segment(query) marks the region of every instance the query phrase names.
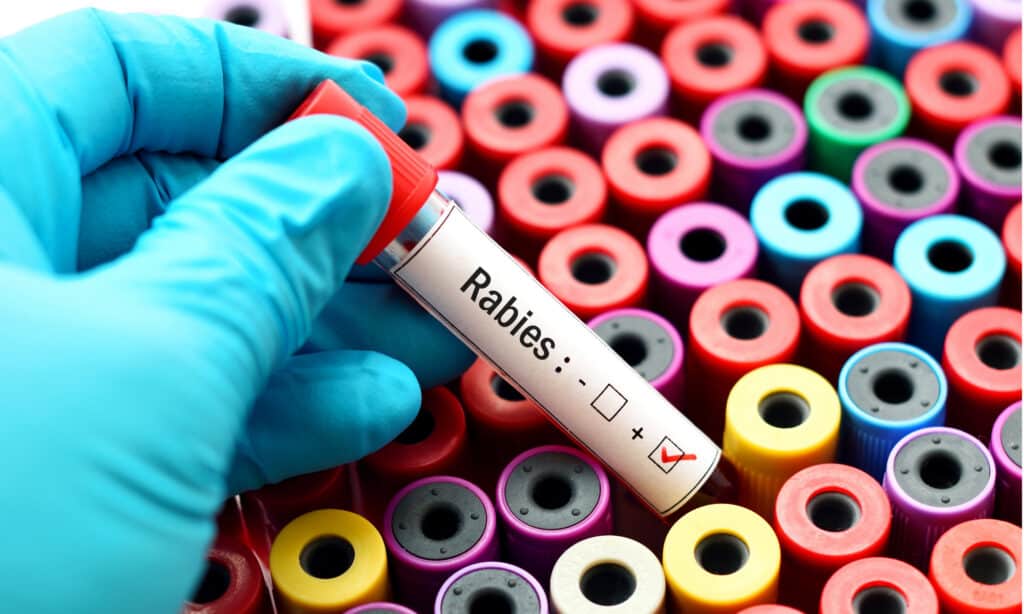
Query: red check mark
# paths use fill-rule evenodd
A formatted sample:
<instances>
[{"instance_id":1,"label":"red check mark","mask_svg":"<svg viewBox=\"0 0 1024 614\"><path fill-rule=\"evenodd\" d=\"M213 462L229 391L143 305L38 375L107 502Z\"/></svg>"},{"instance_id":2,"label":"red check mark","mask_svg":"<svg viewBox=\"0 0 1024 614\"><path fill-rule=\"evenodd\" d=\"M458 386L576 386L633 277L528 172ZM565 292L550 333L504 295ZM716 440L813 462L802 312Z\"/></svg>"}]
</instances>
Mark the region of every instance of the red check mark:
<instances>
[{"instance_id":1,"label":"red check mark","mask_svg":"<svg viewBox=\"0 0 1024 614\"><path fill-rule=\"evenodd\" d=\"M661 449L661 459L662 463L670 463L680 461L696 460L697 456L694 454L686 454L672 455L668 453L667 448L663 447Z\"/></svg>"}]
</instances>

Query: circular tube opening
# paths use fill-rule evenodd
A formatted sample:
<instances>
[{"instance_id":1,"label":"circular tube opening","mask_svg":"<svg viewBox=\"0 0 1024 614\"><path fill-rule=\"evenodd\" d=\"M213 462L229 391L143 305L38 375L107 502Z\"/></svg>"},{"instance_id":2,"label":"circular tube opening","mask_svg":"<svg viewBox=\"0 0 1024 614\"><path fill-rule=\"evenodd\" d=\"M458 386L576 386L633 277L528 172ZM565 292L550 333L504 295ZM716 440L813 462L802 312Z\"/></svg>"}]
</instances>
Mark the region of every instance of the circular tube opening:
<instances>
[{"instance_id":1,"label":"circular tube opening","mask_svg":"<svg viewBox=\"0 0 1024 614\"><path fill-rule=\"evenodd\" d=\"M954 70L943 73L940 77L940 86L943 91L952 96L957 97L964 97L972 95L977 90L978 86L977 79L971 74L965 71Z\"/></svg>"},{"instance_id":2,"label":"circular tube opening","mask_svg":"<svg viewBox=\"0 0 1024 614\"><path fill-rule=\"evenodd\" d=\"M647 357L648 353L646 343L640 336L630 333L626 333L614 337L609 344L613 350L621 356L629 365L634 367L642 363Z\"/></svg>"},{"instance_id":3,"label":"circular tube opening","mask_svg":"<svg viewBox=\"0 0 1024 614\"><path fill-rule=\"evenodd\" d=\"M733 534L725 533L716 533L706 537L699 542L695 549L695 556L701 567L710 573L717 575L728 575L739 571L746 563L750 555L749 548L743 540Z\"/></svg>"},{"instance_id":4,"label":"circular tube opening","mask_svg":"<svg viewBox=\"0 0 1024 614\"><path fill-rule=\"evenodd\" d=\"M724 66L731 62L733 55L733 49L727 44L721 42L705 43L699 46L696 51L697 60L703 65L710 68L716 68Z\"/></svg>"},{"instance_id":5,"label":"circular tube opening","mask_svg":"<svg viewBox=\"0 0 1024 614\"><path fill-rule=\"evenodd\" d=\"M423 149L430 141L430 129L425 125L413 122L408 124L399 131L398 136L413 149L418 151Z\"/></svg>"},{"instance_id":6,"label":"circular tube opening","mask_svg":"<svg viewBox=\"0 0 1024 614\"><path fill-rule=\"evenodd\" d=\"M436 423L433 414L425 408L421 407L413 422L395 438L395 441L404 445L415 445L427 439L434 431Z\"/></svg>"},{"instance_id":7,"label":"circular tube opening","mask_svg":"<svg viewBox=\"0 0 1024 614\"><path fill-rule=\"evenodd\" d=\"M195 592L190 600L191 603L202 605L214 602L227 593L231 583L231 578L230 573L226 567L218 561L208 560L206 569L203 577Z\"/></svg>"},{"instance_id":8,"label":"circular tube opening","mask_svg":"<svg viewBox=\"0 0 1024 614\"><path fill-rule=\"evenodd\" d=\"M998 141L992 145L988 153L989 161L996 167L1005 170L1018 170L1021 166L1021 148L1019 144L1006 141Z\"/></svg>"},{"instance_id":9,"label":"circular tube opening","mask_svg":"<svg viewBox=\"0 0 1024 614\"><path fill-rule=\"evenodd\" d=\"M797 31L800 38L804 41L811 44L820 44L828 42L834 37L835 29L831 23L817 19L811 19L800 24Z\"/></svg>"},{"instance_id":10,"label":"circular tube opening","mask_svg":"<svg viewBox=\"0 0 1024 614\"><path fill-rule=\"evenodd\" d=\"M751 306L745 306L731 309L725 312L721 320L721 324L726 333L733 338L741 340L750 340L758 338L766 332L769 324L768 314L759 308Z\"/></svg>"},{"instance_id":11,"label":"circular tube opening","mask_svg":"<svg viewBox=\"0 0 1024 614\"><path fill-rule=\"evenodd\" d=\"M920 191L924 185L924 178L919 169L906 165L898 165L889 172L888 177L888 183L893 190L902 194L914 194Z\"/></svg>"},{"instance_id":12,"label":"circular tube opening","mask_svg":"<svg viewBox=\"0 0 1024 614\"><path fill-rule=\"evenodd\" d=\"M426 538L436 541L445 541L456 535L462 526L462 515L456 507L449 503L439 503L434 505L423 515L420 525L421 532Z\"/></svg>"},{"instance_id":13,"label":"circular tube opening","mask_svg":"<svg viewBox=\"0 0 1024 614\"><path fill-rule=\"evenodd\" d=\"M904 3L903 8L903 14L908 19L919 23L930 21L936 17L937 13L937 9L931 0L910 0Z\"/></svg>"},{"instance_id":14,"label":"circular tube opening","mask_svg":"<svg viewBox=\"0 0 1024 614\"><path fill-rule=\"evenodd\" d=\"M555 510L563 508L571 501L573 493L573 485L562 475L545 475L538 479L533 486L530 493L531 500L538 506L546 510Z\"/></svg>"},{"instance_id":15,"label":"circular tube opening","mask_svg":"<svg viewBox=\"0 0 1024 614\"><path fill-rule=\"evenodd\" d=\"M473 596L468 605L468 614L516 614L516 607L514 602L510 596L503 592L495 588L485 588L477 594Z\"/></svg>"},{"instance_id":16,"label":"circular tube opening","mask_svg":"<svg viewBox=\"0 0 1024 614\"><path fill-rule=\"evenodd\" d=\"M856 614L907 614L907 604L905 599L897 590L884 586L874 586L869 588L862 590L855 595L853 601L853 609Z\"/></svg>"},{"instance_id":17,"label":"circular tube opening","mask_svg":"<svg viewBox=\"0 0 1024 614\"><path fill-rule=\"evenodd\" d=\"M1020 364L1021 354L1021 345L1019 341L1007 335L990 335L983 338L976 346L976 353L981 362L991 368L999 370L1007 370L1015 368Z\"/></svg>"},{"instance_id":18,"label":"circular tube opening","mask_svg":"<svg viewBox=\"0 0 1024 614\"><path fill-rule=\"evenodd\" d=\"M951 453L945 450L934 450L925 455L921 460L918 469L919 476L923 483L934 489L941 490L952 488L958 484L963 474L963 468L959 459Z\"/></svg>"},{"instance_id":19,"label":"circular tube opening","mask_svg":"<svg viewBox=\"0 0 1024 614\"><path fill-rule=\"evenodd\" d=\"M836 309L845 315L853 317L862 317L873 313L877 308L880 302L880 295L875 289L863 283L857 282L851 282L839 285L832 293L831 300Z\"/></svg>"},{"instance_id":20,"label":"circular tube opening","mask_svg":"<svg viewBox=\"0 0 1024 614\"><path fill-rule=\"evenodd\" d=\"M782 429L794 428L804 423L810 415L810 407L805 398L790 392L777 392L762 398L758 406L758 411L762 419L769 425Z\"/></svg>"},{"instance_id":21,"label":"circular tube opening","mask_svg":"<svg viewBox=\"0 0 1024 614\"><path fill-rule=\"evenodd\" d=\"M496 58L498 53L498 48L492 41L484 39L477 39L468 43L463 49L463 54L466 60L475 64L482 64L490 62Z\"/></svg>"},{"instance_id":22,"label":"circular tube opening","mask_svg":"<svg viewBox=\"0 0 1024 614\"><path fill-rule=\"evenodd\" d=\"M772 131L772 127L766 118L760 115L747 115L740 119L738 126L738 134L745 140L751 142L761 142L771 136Z\"/></svg>"},{"instance_id":23,"label":"circular tube opening","mask_svg":"<svg viewBox=\"0 0 1024 614\"><path fill-rule=\"evenodd\" d=\"M254 27L260 20L260 13L258 9L252 6L246 5L242 5L233 8L226 13L225 17L225 21L238 25L248 27Z\"/></svg>"},{"instance_id":24,"label":"circular tube opening","mask_svg":"<svg viewBox=\"0 0 1024 614\"><path fill-rule=\"evenodd\" d=\"M531 190L534 197L540 202L549 205L557 205L562 204L569 200L573 195L576 187L570 178L560 175L547 175L540 178L532 185Z\"/></svg>"},{"instance_id":25,"label":"circular tube opening","mask_svg":"<svg viewBox=\"0 0 1024 614\"><path fill-rule=\"evenodd\" d=\"M620 69L612 69L602 73L598 78L597 85L600 92L607 96L615 98L624 96L633 91L636 85L635 79L632 74Z\"/></svg>"},{"instance_id":26,"label":"circular tube opening","mask_svg":"<svg viewBox=\"0 0 1024 614\"><path fill-rule=\"evenodd\" d=\"M491 385L492 389L498 397L506 401L515 402L525 400L523 395L503 378L496 374L491 377Z\"/></svg>"},{"instance_id":27,"label":"circular tube opening","mask_svg":"<svg viewBox=\"0 0 1024 614\"><path fill-rule=\"evenodd\" d=\"M987 585L998 585L1009 581L1014 575L1016 571L1016 565L1012 556L1000 547L990 546L983 546L972 549L965 554L962 562L965 573L976 582Z\"/></svg>"},{"instance_id":28,"label":"circular tube opening","mask_svg":"<svg viewBox=\"0 0 1024 614\"><path fill-rule=\"evenodd\" d=\"M347 6L354 6L362 4L363 0L335 0L335 3L340 5Z\"/></svg>"},{"instance_id":29,"label":"circular tube opening","mask_svg":"<svg viewBox=\"0 0 1024 614\"><path fill-rule=\"evenodd\" d=\"M393 70L395 62L394 58L390 54L383 52L374 52L363 57L362 59L376 65L386 75L390 73Z\"/></svg>"},{"instance_id":30,"label":"circular tube opening","mask_svg":"<svg viewBox=\"0 0 1024 614\"><path fill-rule=\"evenodd\" d=\"M593 5L585 2L578 2L569 5L562 10L562 17L565 22L576 27L584 27L593 24L597 19L599 15L599 8Z\"/></svg>"},{"instance_id":31,"label":"circular tube opening","mask_svg":"<svg viewBox=\"0 0 1024 614\"><path fill-rule=\"evenodd\" d=\"M812 523L820 529L830 532L842 532L850 529L858 523L861 517L862 511L858 503L850 496L844 493L836 492L827 492L816 495L809 500L807 506L807 514Z\"/></svg>"},{"instance_id":32,"label":"circular tube opening","mask_svg":"<svg viewBox=\"0 0 1024 614\"><path fill-rule=\"evenodd\" d=\"M340 576L350 569L354 561L355 550L349 541L339 536L330 535L317 538L304 547L299 557L300 565L304 571L315 578L324 579L332 579Z\"/></svg>"},{"instance_id":33,"label":"circular tube opening","mask_svg":"<svg viewBox=\"0 0 1024 614\"><path fill-rule=\"evenodd\" d=\"M827 209L818 201L808 198L802 198L792 202L786 207L784 215L787 222L792 226L798 229L806 231L813 231L822 228L829 221L829 214Z\"/></svg>"},{"instance_id":34,"label":"circular tube opening","mask_svg":"<svg viewBox=\"0 0 1024 614\"><path fill-rule=\"evenodd\" d=\"M838 112L847 119L856 121L865 119L872 115L874 111L874 105L870 98L859 92L847 92L840 97L838 103Z\"/></svg>"},{"instance_id":35,"label":"circular tube opening","mask_svg":"<svg viewBox=\"0 0 1024 614\"><path fill-rule=\"evenodd\" d=\"M693 261L700 262L709 262L719 259L724 253L727 246L725 239L718 231L708 228L698 228L689 231L681 238L679 246L684 256Z\"/></svg>"},{"instance_id":36,"label":"circular tube opening","mask_svg":"<svg viewBox=\"0 0 1024 614\"><path fill-rule=\"evenodd\" d=\"M571 264L571 272L574 278L582 283L590 285L597 285L607 282L613 277L616 270L616 265L614 260L606 254L597 252L590 252L579 255Z\"/></svg>"},{"instance_id":37,"label":"circular tube opening","mask_svg":"<svg viewBox=\"0 0 1024 614\"><path fill-rule=\"evenodd\" d=\"M973 262L973 253L966 245L957 240L950 239L938 241L929 248L927 254L928 260L933 267L941 271L949 273L959 273L970 267Z\"/></svg>"},{"instance_id":38,"label":"circular tube opening","mask_svg":"<svg viewBox=\"0 0 1024 614\"><path fill-rule=\"evenodd\" d=\"M625 567L616 563L609 562L596 565L585 571L580 580L580 589L582 593L590 602L602 606L614 606L626 602L636 590L637 582L633 573Z\"/></svg>"},{"instance_id":39,"label":"circular tube opening","mask_svg":"<svg viewBox=\"0 0 1024 614\"><path fill-rule=\"evenodd\" d=\"M669 149L661 147L652 147L641 151L637 154L634 161L638 169L647 175L656 176L661 176L672 172L676 167L678 163L678 157L676 153Z\"/></svg>"},{"instance_id":40,"label":"circular tube opening","mask_svg":"<svg viewBox=\"0 0 1024 614\"><path fill-rule=\"evenodd\" d=\"M888 369L879 373L874 379L872 386L873 393L881 401L888 404L902 404L912 399L915 391L914 382L905 371L895 369Z\"/></svg>"},{"instance_id":41,"label":"circular tube opening","mask_svg":"<svg viewBox=\"0 0 1024 614\"><path fill-rule=\"evenodd\" d=\"M514 100L505 103L499 106L496 111L496 116L499 122L504 126L508 128L519 128L528 125L532 120L534 116L534 108L529 102L522 100Z\"/></svg>"}]
</instances>

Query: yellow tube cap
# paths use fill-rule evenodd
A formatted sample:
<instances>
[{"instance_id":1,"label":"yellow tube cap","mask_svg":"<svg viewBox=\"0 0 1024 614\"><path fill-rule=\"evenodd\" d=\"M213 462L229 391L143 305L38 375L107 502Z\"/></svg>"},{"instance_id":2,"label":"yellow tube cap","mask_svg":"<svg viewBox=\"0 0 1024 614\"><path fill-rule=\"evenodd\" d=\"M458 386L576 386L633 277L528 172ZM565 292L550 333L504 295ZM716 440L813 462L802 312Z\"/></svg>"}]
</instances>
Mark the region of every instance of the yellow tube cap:
<instances>
[{"instance_id":1,"label":"yellow tube cap","mask_svg":"<svg viewBox=\"0 0 1024 614\"><path fill-rule=\"evenodd\" d=\"M775 602L781 555L779 542L772 528L762 517L743 507L727 504L713 504L696 509L681 517L671 528L664 543L662 564L673 603L684 614L732 614L748 606Z\"/></svg>"},{"instance_id":2,"label":"yellow tube cap","mask_svg":"<svg viewBox=\"0 0 1024 614\"><path fill-rule=\"evenodd\" d=\"M839 399L833 386L818 373L798 365L776 364L758 368L744 375L734 386L727 400L722 454L737 468L739 502L767 518L771 518L775 499L782 485L791 475L808 466L834 461L836 451L841 412Z\"/></svg>"},{"instance_id":3,"label":"yellow tube cap","mask_svg":"<svg viewBox=\"0 0 1024 614\"><path fill-rule=\"evenodd\" d=\"M317 614L340 612L363 603L386 600L388 595L386 550L382 537L369 521L355 513L334 509L324 509L307 513L294 519L283 528L273 541L269 559L270 570L282 611L291 614Z\"/></svg>"}]
</instances>

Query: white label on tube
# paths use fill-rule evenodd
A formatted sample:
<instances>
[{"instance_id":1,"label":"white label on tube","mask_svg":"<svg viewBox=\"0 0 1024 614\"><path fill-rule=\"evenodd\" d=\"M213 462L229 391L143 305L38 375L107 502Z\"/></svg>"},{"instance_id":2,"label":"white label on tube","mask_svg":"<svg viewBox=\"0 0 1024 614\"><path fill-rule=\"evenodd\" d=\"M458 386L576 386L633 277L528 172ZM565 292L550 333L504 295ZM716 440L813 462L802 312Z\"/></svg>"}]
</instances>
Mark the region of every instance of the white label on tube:
<instances>
[{"instance_id":1,"label":"white label on tube","mask_svg":"<svg viewBox=\"0 0 1024 614\"><path fill-rule=\"evenodd\" d=\"M500 371L518 390L535 401L566 431L663 516L673 513L698 491L718 464L719 448L512 258L488 236L474 226L456 206L449 206L433 229L391 273L399 283L471 347Z\"/></svg>"}]
</instances>

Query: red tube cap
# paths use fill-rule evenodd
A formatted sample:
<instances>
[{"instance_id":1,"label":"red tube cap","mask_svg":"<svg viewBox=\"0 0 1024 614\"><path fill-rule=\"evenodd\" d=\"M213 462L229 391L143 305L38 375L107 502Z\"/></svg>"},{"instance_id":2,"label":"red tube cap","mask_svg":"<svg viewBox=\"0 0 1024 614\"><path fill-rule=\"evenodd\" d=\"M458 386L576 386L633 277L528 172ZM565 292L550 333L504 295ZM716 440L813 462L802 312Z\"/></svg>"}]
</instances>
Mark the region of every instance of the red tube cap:
<instances>
[{"instance_id":1,"label":"red tube cap","mask_svg":"<svg viewBox=\"0 0 1024 614\"><path fill-rule=\"evenodd\" d=\"M332 80L322 82L293 114L290 120L313 115L339 115L357 122L379 141L390 161L393 179L391 203L382 223L357 260L357 264L366 264L372 260L405 228L429 197L437 183L436 171L419 155L366 108L361 105Z\"/></svg>"},{"instance_id":2,"label":"red tube cap","mask_svg":"<svg viewBox=\"0 0 1024 614\"><path fill-rule=\"evenodd\" d=\"M855 614L880 611L899 611L917 614L939 614L939 604L936 594L928 580L921 572L907 563L895 559L882 557L871 557L852 562L839 569L827 582L821 595L820 614Z\"/></svg>"},{"instance_id":3,"label":"red tube cap","mask_svg":"<svg viewBox=\"0 0 1024 614\"><path fill-rule=\"evenodd\" d=\"M569 117L568 109L559 89L550 81L537 75L527 74L494 81L475 90L467 96L462 107L462 118L466 136L474 150L487 159L504 162L518 155L561 143L568 129Z\"/></svg>"},{"instance_id":4,"label":"red tube cap","mask_svg":"<svg viewBox=\"0 0 1024 614\"><path fill-rule=\"evenodd\" d=\"M931 557L929 575L945 611L951 614L1011 614L1021 612L1021 571L1022 557L1020 527L996 519L979 519L962 523L945 532L935 544Z\"/></svg>"},{"instance_id":5,"label":"red tube cap","mask_svg":"<svg viewBox=\"0 0 1024 614\"><path fill-rule=\"evenodd\" d=\"M427 86L429 71L426 47L420 38L410 30L400 26L388 24L380 27L350 33L337 39L327 48L326 53L333 56L371 61L381 67L384 73L386 85L400 97L404 97L421 92Z\"/></svg>"}]
</instances>

